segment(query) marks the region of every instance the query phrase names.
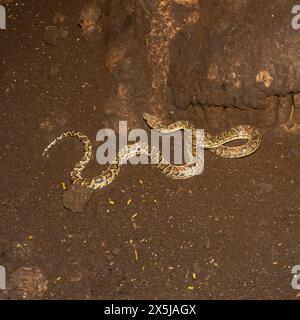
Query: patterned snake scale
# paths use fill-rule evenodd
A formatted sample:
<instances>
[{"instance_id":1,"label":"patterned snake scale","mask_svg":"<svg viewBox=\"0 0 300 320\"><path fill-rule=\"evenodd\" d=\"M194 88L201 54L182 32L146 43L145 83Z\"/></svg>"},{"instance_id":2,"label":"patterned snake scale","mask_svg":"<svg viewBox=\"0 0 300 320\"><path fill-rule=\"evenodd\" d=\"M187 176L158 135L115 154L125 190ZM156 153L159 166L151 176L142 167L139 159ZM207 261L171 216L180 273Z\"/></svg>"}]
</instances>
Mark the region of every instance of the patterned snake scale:
<instances>
[{"instance_id":1,"label":"patterned snake scale","mask_svg":"<svg viewBox=\"0 0 300 320\"><path fill-rule=\"evenodd\" d=\"M120 150L115 159L108 167L108 168L99 175L93 178L83 178L82 173L92 158L93 154L91 142L87 136L77 131L68 131L63 133L52 141L44 150L42 155L44 156L50 148L65 138L73 137L78 139L82 142L84 149L84 154L80 161L76 163L71 172L71 182L74 184L79 184L95 190L100 189L113 182L118 175L122 166L129 159L137 155L150 155L148 144L138 142L127 146ZM217 135L212 135L208 133L204 132L204 148L220 157L229 158L241 158L252 154L260 147L262 135L258 130L248 125L239 125ZM157 162L157 168L165 175L173 179L186 179L192 177L202 164L202 158L195 156L195 162L181 165L173 165L164 160L159 151L155 155ZM195 127L187 121L180 120L168 125L163 125L160 119L144 112L143 117L149 126L154 129L163 134L169 134L176 131L190 129L192 130L192 153L195 154ZM225 146L226 143L241 139L248 141L240 146L233 147Z\"/></svg>"}]
</instances>

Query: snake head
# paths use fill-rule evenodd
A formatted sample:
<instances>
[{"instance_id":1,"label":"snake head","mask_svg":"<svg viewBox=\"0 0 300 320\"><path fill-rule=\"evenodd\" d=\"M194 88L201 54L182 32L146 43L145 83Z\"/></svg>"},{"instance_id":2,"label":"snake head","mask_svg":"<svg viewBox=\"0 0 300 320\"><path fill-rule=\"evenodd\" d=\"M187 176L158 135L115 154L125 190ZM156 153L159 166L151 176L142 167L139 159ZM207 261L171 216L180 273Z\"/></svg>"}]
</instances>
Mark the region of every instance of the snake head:
<instances>
[{"instance_id":1,"label":"snake head","mask_svg":"<svg viewBox=\"0 0 300 320\"><path fill-rule=\"evenodd\" d=\"M158 117L151 115L147 113L143 113L143 117L147 124L152 128L153 128L157 127L160 123L161 122Z\"/></svg>"}]
</instances>

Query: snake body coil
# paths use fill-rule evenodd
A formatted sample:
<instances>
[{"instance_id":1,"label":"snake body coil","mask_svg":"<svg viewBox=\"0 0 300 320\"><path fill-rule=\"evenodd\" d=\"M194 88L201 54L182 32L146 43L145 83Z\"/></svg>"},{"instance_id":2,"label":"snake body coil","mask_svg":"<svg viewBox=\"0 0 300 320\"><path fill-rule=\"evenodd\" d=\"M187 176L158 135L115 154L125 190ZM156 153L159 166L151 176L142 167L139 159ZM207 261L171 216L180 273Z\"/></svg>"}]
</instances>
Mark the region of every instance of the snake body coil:
<instances>
[{"instance_id":1,"label":"snake body coil","mask_svg":"<svg viewBox=\"0 0 300 320\"><path fill-rule=\"evenodd\" d=\"M80 184L95 190L100 189L113 182L118 175L123 164L129 159L138 154L149 156L149 151L148 144L138 142L127 146L120 150L115 159L108 167L108 168L99 175L93 178L83 178L82 173L91 160L93 155L91 142L87 136L77 131L67 131L56 138L46 147L42 155L44 156L50 148L60 141L65 138L73 137L79 139L82 143L84 147L84 154L80 161L76 163L71 172L71 182L74 184ZM218 135L214 136L208 133L204 133L204 147L218 156L226 158L239 158L247 156L255 152L261 144L261 133L256 129L247 125L239 125L228 130ZM175 165L168 163L157 151L156 156L158 160L157 168L165 175L173 179L186 179L192 177L202 164L202 158L196 156L196 160L192 163L181 165ZM167 126L162 124L161 120L151 115L144 113L143 115L144 119L150 127L164 134L171 133L180 130L184 130L191 129L193 133L192 149L195 154L195 127L187 121L179 121ZM248 141L241 146L233 147L223 145L237 139L244 139Z\"/></svg>"}]
</instances>

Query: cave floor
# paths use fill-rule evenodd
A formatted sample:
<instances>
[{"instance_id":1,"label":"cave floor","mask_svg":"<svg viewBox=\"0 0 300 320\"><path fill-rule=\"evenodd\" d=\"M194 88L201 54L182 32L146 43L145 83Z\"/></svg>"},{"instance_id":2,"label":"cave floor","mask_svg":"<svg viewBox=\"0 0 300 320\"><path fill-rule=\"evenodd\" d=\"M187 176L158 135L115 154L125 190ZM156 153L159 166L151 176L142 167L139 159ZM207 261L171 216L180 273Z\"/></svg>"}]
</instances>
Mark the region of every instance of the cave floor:
<instances>
[{"instance_id":1,"label":"cave floor","mask_svg":"<svg viewBox=\"0 0 300 320\"><path fill-rule=\"evenodd\" d=\"M2 298L25 298L18 270L40 270L47 282L47 290L38 293L35 287L26 292L35 298L58 299L296 299L300 292L293 290L291 268L300 263L299 231L300 219L299 165L300 147L297 136L279 134L274 130L265 130L261 148L252 156L240 160L221 159L205 151L205 168L202 175L183 181L173 181L163 176L152 166L125 166L117 180L109 186L94 194L83 212L74 213L64 208L62 201L62 181L69 185L69 171L82 154L80 142L71 140L57 145L46 159L41 157L42 150L53 137L68 129L80 130L92 138L104 124L102 102L112 93L111 82L105 72L96 41L85 40L75 22L67 39L57 47L47 45L43 41L44 28L49 25L54 11L61 10L68 15L67 5L58 6L58 1L50 1L42 7L38 2L28 1L23 7L11 7L11 13L14 17L6 30L0 33L2 63L0 100L1 108L1 170L2 182L0 186L0 265L6 266L9 290L0 294ZM94 162L86 171L86 175L96 175L102 168ZM80 11L79 2L71 9ZM24 9L39 15L24 14Z\"/></svg>"}]
</instances>

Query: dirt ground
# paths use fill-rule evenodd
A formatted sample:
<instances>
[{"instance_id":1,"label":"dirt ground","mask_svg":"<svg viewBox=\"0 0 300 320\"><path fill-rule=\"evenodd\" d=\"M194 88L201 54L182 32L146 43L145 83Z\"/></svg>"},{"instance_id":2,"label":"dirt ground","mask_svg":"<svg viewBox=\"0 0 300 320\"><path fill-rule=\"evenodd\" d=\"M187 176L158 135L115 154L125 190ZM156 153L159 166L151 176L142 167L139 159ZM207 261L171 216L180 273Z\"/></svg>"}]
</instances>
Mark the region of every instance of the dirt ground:
<instances>
[{"instance_id":1,"label":"dirt ground","mask_svg":"<svg viewBox=\"0 0 300 320\"><path fill-rule=\"evenodd\" d=\"M74 6L56 1L17 1L8 8L8 30L0 30L1 77L0 82L1 130L0 241L0 262L7 270L8 290L0 294L1 299L29 298L46 299L296 299L299 292L292 289L291 267L300 263L299 231L300 217L299 161L300 151L299 138L294 135L284 135L272 130L265 130L261 148L252 156L237 160L221 159L206 151L204 174L185 181L175 181L162 176L154 166L126 166L113 184L95 193L82 213L73 213L63 207L61 182L69 183L69 172L82 153L81 144L75 140L65 141L54 148L48 158L42 158L41 153L50 140L62 132L70 129L79 130L93 138L105 122L103 106L111 93L111 79L104 67L98 42L85 39L73 15L81 9L79 1L73 1ZM58 11L64 13L68 20L68 35L55 46L45 43L45 28L52 24L53 14ZM96 175L102 168L95 161L86 171L86 175ZM187 117L191 117L192 110L186 110Z\"/></svg>"}]
</instances>

